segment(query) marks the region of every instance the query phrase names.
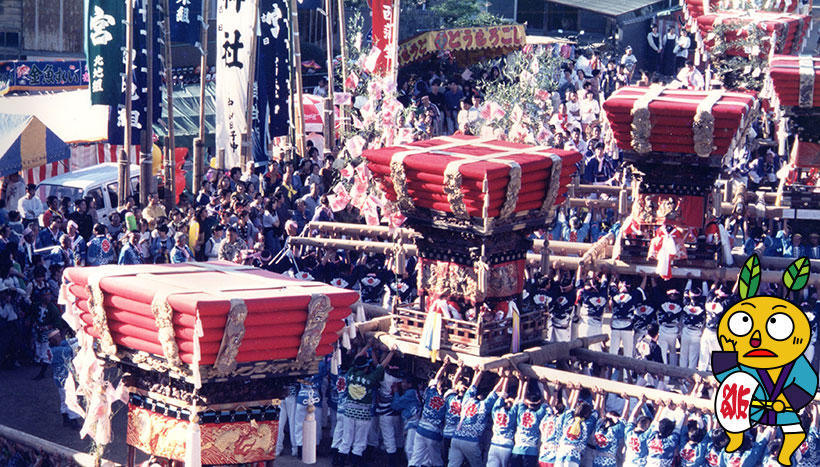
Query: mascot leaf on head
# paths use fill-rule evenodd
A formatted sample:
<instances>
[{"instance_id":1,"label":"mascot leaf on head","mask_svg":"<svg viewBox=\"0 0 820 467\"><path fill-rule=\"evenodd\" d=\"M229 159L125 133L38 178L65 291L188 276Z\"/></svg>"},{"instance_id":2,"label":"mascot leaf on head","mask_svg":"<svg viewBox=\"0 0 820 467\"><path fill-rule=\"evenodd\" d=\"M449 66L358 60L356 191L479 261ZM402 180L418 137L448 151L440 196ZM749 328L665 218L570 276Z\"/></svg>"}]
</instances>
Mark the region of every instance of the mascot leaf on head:
<instances>
[{"instance_id":1,"label":"mascot leaf on head","mask_svg":"<svg viewBox=\"0 0 820 467\"><path fill-rule=\"evenodd\" d=\"M726 312L719 323L718 336L721 350L712 353L712 370L720 385L715 395L715 415L730 439L725 452L735 452L742 444L745 431L757 425L779 426L783 433L783 443L777 460L784 465L791 465L791 456L806 438L799 415L802 408L813 400L818 385L818 375L804 354L812 338L809 320L801 309L786 299L772 296L756 296L761 280L761 269L758 257L754 255L747 259L738 277L738 290L741 300ZM806 286L810 272L810 261L802 256L793 262L783 274L783 284L788 291L797 292Z\"/></svg>"}]
</instances>

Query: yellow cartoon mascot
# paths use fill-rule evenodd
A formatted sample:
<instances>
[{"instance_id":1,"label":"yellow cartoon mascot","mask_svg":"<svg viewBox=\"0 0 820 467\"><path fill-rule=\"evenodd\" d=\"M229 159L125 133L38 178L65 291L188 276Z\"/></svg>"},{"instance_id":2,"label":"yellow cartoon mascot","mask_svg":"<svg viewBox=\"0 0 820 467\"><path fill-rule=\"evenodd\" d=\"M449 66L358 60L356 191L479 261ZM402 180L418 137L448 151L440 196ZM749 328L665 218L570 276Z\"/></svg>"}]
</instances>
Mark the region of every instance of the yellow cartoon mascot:
<instances>
[{"instance_id":1,"label":"yellow cartoon mascot","mask_svg":"<svg viewBox=\"0 0 820 467\"><path fill-rule=\"evenodd\" d=\"M755 296L760 284L761 269L758 256L749 257L741 270L738 282L738 290L741 301L729 309L721 319L718 330L721 350L712 353L712 371L721 384L715 396L715 415L731 440L725 450L732 453L742 445L744 431L758 424L781 427L784 437L778 460L782 465L791 465L791 456L807 436L800 423L799 411L813 400L818 384L818 375L803 354L812 339L810 324L804 312L786 299L772 296ZM805 287L809 279L810 261L806 258L799 258L791 264L783 274L783 284L788 291L797 292Z\"/></svg>"}]
</instances>

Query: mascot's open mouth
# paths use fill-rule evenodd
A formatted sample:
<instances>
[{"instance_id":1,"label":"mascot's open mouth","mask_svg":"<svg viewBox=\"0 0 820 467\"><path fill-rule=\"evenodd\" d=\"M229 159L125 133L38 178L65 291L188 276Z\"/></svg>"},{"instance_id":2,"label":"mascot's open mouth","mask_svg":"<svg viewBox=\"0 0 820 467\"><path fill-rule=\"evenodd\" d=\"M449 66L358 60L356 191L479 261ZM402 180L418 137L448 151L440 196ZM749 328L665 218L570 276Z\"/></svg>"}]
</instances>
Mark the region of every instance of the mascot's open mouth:
<instances>
[{"instance_id":1,"label":"mascot's open mouth","mask_svg":"<svg viewBox=\"0 0 820 467\"><path fill-rule=\"evenodd\" d=\"M775 353L769 350L765 349L755 349L746 353L743 357L778 357Z\"/></svg>"}]
</instances>

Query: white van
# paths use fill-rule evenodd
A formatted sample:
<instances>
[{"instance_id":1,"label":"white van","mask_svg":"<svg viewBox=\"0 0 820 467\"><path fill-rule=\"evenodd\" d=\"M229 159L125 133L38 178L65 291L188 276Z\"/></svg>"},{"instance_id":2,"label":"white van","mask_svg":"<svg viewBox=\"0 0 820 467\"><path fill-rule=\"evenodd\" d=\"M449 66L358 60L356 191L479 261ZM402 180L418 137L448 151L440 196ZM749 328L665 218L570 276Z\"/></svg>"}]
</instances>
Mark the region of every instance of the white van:
<instances>
[{"instance_id":1,"label":"white van","mask_svg":"<svg viewBox=\"0 0 820 467\"><path fill-rule=\"evenodd\" d=\"M67 197L74 201L80 198L89 196L95 199L98 218L104 224L109 225L108 216L115 211L119 204L118 195L118 163L103 163L94 166L63 174L44 180L38 185L37 195L45 203L48 196L55 196L60 199ZM130 168L131 194L138 194L139 165L131 164Z\"/></svg>"}]
</instances>

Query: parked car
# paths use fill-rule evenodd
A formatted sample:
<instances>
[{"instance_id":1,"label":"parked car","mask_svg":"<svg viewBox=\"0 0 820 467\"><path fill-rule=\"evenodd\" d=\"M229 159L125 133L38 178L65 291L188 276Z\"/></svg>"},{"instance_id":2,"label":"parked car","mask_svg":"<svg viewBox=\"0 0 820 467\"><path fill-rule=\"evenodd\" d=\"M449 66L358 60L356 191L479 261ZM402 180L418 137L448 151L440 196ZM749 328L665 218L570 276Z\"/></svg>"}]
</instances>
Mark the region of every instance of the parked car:
<instances>
[{"instance_id":1,"label":"parked car","mask_svg":"<svg viewBox=\"0 0 820 467\"><path fill-rule=\"evenodd\" d=\"M99 222L109 225L108 217L119 206L118 191L118 163L103 163L94 166L63 174L44 180L38 185L37 194L44 203L49 196L55 196L62 200L65 196L74 201L82 197L92 197L95 201ZM132 164L130 168L130 193L138 193L139 166Z\"/></svg>"}]
</instances>

